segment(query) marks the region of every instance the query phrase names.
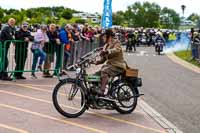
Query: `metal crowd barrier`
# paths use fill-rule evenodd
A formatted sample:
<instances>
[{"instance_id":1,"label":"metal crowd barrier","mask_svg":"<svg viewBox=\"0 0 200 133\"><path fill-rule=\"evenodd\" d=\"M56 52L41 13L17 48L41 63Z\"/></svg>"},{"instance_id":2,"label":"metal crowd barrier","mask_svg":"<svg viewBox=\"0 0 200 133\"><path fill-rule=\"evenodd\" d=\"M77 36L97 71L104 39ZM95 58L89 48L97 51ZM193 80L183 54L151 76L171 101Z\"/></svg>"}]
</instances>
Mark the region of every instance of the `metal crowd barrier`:
<instances>
[{"instance_id":1,"label":"metal crowd barrier","mask_svg":"<svg viewBox=\"0 0 200 133\"><path fill-rule=\"evenodd\" d=\"M2 52L2 43L0 41L0 73L2 70L2 64L3 66L2 62L3 64L3 60L2 57L3 59L2 55L3 57Z\"/></svg>"},{"instance_id":2,"label":"metal crowd barrier","mask_svg":"<svg viewBox=\"0 0 200 133\"><path fill-rule=\"evenodd\" d=\"M31 49L32 43L28 43L23 41L17 40L8 40L3 43L0 42L0 72L4 72L9 73L13 76L14 80L16 76L21 73L32 72L38 72L41 70L37 69L37 68L39 61L41 57L39 57L41 51ZM82 56L96 48L99 47L99 40L100 39L96 38L92 41L88 41L84 40L76 42L71 43L71 49L70 51L66 51L64 45L62 44L45 43L45 44L42 50L44 51L45 55L45 59L42 65L42 71L44 75L49 72L52 71L59 77L59 73L68 66L77 63ZM34 66L33 63L37 63L34 70Z\"/></svg>"},{"instance_id":3,"label":"metal crowd barrier","mask_svg":"<svg viewBox=\"0 0 200 133\"><path fill-rule=\"evenodd\" d=\"M25 72L38 72L41 71L37 68L39 59L42 58L39 56L40 52L39 49L34 49L36 50L31 49L31 47L32 43L28 43L23 41L17 40L8 40L3 43L3 45L1 42L0 53L0 59L2 60L0 64L1 71L0 72L6 73L10 73L13 77L15 80L15 77L20 75ZM45 75L45 72L53 71L58 75L60 69L61 69L63 54L62 56L63 46L64 45L56 46L56 44L48 43L46 43L43 49L45 53L45 57L44 61L42 65L42 71ZM34 65L34 61L36 64L35 68L33 67ZM54 46L55 45L55 47L51 47Z\"/></svg>"},{"instance_id":4,"label":"metal crowd barrier","mask_svg":"<svg viewBox=\"0 0 200 133\"><path fill-rule=\"evenodd\" d=\"M75 64L79 61L80 57L81 57L90 52L96 48L100 47L99 46L99 38L96 38L92 41L85 40L74 42L75 43L71 43L71 57L68 62L67 66L70 66Z\"/></svg>"}]
</instances>

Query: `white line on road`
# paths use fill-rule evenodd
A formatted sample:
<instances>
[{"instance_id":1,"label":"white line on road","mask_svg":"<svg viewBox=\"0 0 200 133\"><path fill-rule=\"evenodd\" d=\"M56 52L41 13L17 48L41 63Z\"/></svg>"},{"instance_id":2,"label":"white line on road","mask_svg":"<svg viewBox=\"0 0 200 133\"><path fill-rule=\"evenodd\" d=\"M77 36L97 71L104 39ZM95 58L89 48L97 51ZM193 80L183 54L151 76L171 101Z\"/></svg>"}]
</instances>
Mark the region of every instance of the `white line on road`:
<instances>
[{"instance_id":1,"label":"white line on road","mask_svg":"<svg viewBox=\"0 0 200 133\"><path fill-rule=\"evenodd\" d=\"M0 127L5 128L9 130L10 130L20 133L28 133L30 132L17 128L13 127L3 124L0 123Z\"/></svg>"}]
</instances>

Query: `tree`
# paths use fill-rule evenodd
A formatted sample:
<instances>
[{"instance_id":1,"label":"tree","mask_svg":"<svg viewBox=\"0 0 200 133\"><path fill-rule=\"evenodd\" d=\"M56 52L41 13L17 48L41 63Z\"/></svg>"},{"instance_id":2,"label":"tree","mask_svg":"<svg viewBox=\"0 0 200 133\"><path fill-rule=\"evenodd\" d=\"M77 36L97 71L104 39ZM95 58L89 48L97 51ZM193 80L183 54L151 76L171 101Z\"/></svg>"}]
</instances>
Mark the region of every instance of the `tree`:
<instances>
[{"instance_id":1,"label":"tree","mask_svg":"<svg viewBox=\"0 0 200 133\"><path fill-rule=\"evenodd\" d=\"M0 20L4 17L4 13L2 9L0 9Z\"/></svg>"},{"instance_id":2,"label":"tree","mask_svg":"<svg viewBox=\"0 0 200 133\"><path fill-rule=\"evenodd\" d=\"M200 16L197 14L193 13L186 19L193 21L194 22L198 22L200 20Z\"/></svg>"},{"instance_id":3,"label":"tree","mask_svg":"<svg viewBox=\"0 0 200 133\"><path fill-rule=\"evenodd\" d=\"M67 10L63 11L62 16L64 18L67 20L70 20L73 16L72 17L72 12L71 11L66 9Z\"/></svg>"},{"instance_id":4,"label":"tree","mask_svg":"<svg viewBox=\"0 0 200 133\"><path fill-rule=\"evenodd\" d=\"M113 25L123 25L123 24L125 21L124 12L123 11L119 11L115 13L113 13L112 17L113 15Z\"/></svg>"},{"instance_id":5,"label":"tree","mask_svg":"<svg viewBox=\"0 0 200 133\"><path fill-rule=\"evenodd\" d=\"M164 28L168 28L173 29L173 28L177 29L179 27L180 23L180 18L178 13L176 13L176 11L172 9L170 9L166 7L164 7L161 12L160 15L160 23L163 29Z\"/></svg>"},{"instance_id":6,"label":"tree","mask_svg":"<svg viewBox=\"0 0 200 133\"><path fill-rule=\"evenodd\" d=\"M125 13L125 18L128 20L129 26L140 27L157 27L159 23L159 14L161 9L160 6L155 3L143 2L145 3L135 2L133 5L129 6L126 12Z\"/></svg>"},{"instance_id":7,"label":"tree","mask_svg":"<svg viewBox=\"0 0 200 133\"><path fill-rule=\"evenodd\" d=\"M31 9L30 9L26 11L26 15L28 18L32 18L34 15Z\"/></svg>"},{"instance_id":8,"label":"tree","mask_svg":"<svg viewBox=\"0 0 200 133\"><path fill-rule=\"evenodd\" d=\"M5 12L7 15L18 14L19 12L19 10L13 9L8 9L10 10L5 10Z\"/></svg>"}]
</instances>

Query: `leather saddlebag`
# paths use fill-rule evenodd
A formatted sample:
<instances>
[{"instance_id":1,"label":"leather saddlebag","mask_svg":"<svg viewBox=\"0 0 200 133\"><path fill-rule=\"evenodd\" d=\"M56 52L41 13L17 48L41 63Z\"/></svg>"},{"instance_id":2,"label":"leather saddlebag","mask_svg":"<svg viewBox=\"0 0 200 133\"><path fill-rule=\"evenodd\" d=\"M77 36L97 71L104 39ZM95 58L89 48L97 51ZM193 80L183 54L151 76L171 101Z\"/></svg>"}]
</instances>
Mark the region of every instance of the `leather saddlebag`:
<instances>
[{"instance_id":1,"label":"leather saddlebag","mask_svg":"<svg viewBox=\"0 0 200 133\"><path fill-rule=\"evenodd\" d=\"M128 68L125 70L125 76L128 77L138 77L138 69Z\"/></svg>"}]
</instances>

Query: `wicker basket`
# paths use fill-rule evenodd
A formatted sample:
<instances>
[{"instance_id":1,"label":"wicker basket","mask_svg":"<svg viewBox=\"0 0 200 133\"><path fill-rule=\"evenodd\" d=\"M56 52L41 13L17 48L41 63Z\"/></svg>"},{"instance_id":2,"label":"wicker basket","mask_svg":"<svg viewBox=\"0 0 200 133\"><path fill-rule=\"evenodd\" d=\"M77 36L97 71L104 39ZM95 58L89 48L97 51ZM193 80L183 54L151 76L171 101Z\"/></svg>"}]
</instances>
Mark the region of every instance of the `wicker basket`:
<instances>
[{"instance_id":1,"label":"wicker basket","mask_svg":"<svg viewBox=\"0 0 200 133\"><path fill-rule=\"evenodd\" d=\"M127 68L125 71L125 76L128 77L138 77L138 69Z\"/></svg>"}]
</instances>

